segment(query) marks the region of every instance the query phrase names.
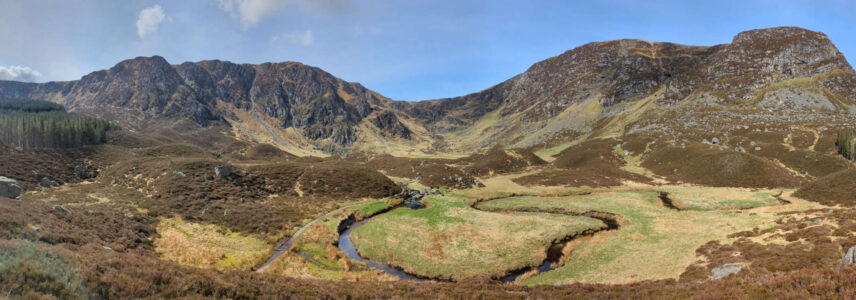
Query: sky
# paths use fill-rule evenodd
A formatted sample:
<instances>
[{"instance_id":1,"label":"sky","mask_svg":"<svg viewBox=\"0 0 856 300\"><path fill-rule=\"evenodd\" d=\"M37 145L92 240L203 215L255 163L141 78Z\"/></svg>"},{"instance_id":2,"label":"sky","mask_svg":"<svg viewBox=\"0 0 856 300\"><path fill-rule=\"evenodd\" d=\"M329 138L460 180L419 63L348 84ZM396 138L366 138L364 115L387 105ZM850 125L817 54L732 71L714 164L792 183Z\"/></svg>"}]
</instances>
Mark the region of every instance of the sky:
<instances>
[{"instance_id":1,"label":"sky","mask_svg":"<svg viewBox=\"0 0 856 300\"><path fill-rule=\"evenodd\" d=\"M321 68L342 79L355 82L395 100L421 100L459 96L485 89L523 72L532 64L590 42L630 38L695 45L727 44L740 31L780 26L797 26L826 33L850 62L856 60L856 0L806 1L771 0L757 1L669 1L647 0L551 1L458 0L450 1L398 0L0 0L0 79L37 82L75 80L93 71L109 68L123 60L140 56L161 55L173 64L212 59L244 63L296 61Z\"/></svg>"}]
</instances>

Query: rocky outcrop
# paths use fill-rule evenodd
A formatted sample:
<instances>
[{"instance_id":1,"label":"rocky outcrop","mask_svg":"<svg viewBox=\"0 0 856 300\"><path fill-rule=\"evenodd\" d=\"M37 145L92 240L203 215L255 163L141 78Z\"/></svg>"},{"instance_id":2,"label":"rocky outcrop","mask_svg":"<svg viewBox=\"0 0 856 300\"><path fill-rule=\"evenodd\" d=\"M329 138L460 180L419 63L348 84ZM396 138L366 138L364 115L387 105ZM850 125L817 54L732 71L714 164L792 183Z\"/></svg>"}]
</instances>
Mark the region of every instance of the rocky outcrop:
<instances>
[{"instance_id":1,"label":"rocky outcrop","mask_svg":"<svg viewBox=\"0 0 856 300\"><path fill-rule=\"evenodd\" d=\"M390 136L398 137L406 139L410 139L411 135L410 129L405 126L398 118L394 112L387 110L379 114L371 119L371 123L381 130L381 134L386 134Z\"/></svg>"},{"instance_id":2,"label":"rocky outcrop","mask_svg":"<svg viewBox=\"0 0 856 300\"><path fill-rule=\"evenodd\" d=\"M16 183L18 182L13 179L1 176L0 177L0 197L15 199L19 197L22 191L21 187Z\"/></svg>"},{"instance_id":3,"label":"rocky outcrop","mask_svg":"<svg viewBox=\"0 0 856 300\"><path fill-rule=\"evenodd\" d=\"M728 263L713 269L712 268L711 273L713 279L719 279L727 276L732 274L736 274L742 271L746 267L746 263Z\"/></svg>"}]
</instances>

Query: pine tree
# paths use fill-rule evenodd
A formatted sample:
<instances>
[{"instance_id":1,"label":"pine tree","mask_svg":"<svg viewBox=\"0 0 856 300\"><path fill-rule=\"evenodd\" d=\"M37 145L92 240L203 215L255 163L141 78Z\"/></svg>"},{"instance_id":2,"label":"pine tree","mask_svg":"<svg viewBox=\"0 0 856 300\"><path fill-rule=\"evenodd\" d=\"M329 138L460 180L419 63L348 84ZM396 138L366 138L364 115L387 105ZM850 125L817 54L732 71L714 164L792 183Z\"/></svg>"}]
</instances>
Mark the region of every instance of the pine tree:
<instances>
[{"instance_id":1,"label":"pine tree","mask_svg":"<svg viewBox=\"0 0 856 300\"><path fill-rule=\"evenodd\" d=\"M64 107L57 104L43 101L23 100L0 102L0 143L23 148L71 148L85 145L100 144L106 142L106 131L114 129L109 123L103 120L74 114L67 113Z\"/></svg>"}]
</instances>

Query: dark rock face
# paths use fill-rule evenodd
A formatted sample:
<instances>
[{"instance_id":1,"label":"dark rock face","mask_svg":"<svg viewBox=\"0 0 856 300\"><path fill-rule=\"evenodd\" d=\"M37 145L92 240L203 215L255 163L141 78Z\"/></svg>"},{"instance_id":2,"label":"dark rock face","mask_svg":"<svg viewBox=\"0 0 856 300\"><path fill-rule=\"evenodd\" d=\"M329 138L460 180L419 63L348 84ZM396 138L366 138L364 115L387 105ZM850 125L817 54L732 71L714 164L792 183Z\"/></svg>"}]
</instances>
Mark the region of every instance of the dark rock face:
<instances>
[{"instance_id":1,"label":"dark rock face","mask_svg":"<svg viewBox=\"0 0 856 300\"><path fill-rule=\"evenodd\" d=\"M394 112L388 110L379 114L374 118L370 121L378 128L380 128L382 133L388 133L389 135L398 137L406 139L410 139L411 135L411 130L402 124Z\"/></svg>"}]
</instances>

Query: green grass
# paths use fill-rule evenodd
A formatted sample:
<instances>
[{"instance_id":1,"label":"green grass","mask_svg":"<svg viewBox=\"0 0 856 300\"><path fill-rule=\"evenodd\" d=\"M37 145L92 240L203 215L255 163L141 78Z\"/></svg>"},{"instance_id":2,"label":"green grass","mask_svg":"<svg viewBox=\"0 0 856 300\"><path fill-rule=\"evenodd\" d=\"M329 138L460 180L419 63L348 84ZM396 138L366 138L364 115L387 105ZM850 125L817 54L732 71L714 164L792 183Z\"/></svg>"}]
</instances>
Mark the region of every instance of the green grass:
<instances>
[{"instance_id":1,"label":"green grass","mask_svg":"<svg viewBox=\"0 0 856 300\"><path fill-rule=\"evenodd\" d=\"M777 205L778 201L773 195L780 193L782 190L772 190L768 189L754 190L739 188L690 187L680 186L663 186L658 189L669 193L676 205L682 209L689 210L707 211L711 210L746 209L768 206Z\"/></svg>"},{"instance_id":2,"label":"green grass","mask_svg":"<svg viewBox=\"0 0 856 300\"><path fill-rule=\"evenodd\" d=\"M349 212L357 212L365 216L370 216L377 213L389 208L391 206L384 201L375 201L377 202L372 202L360 205L349 207L346 210Z\"/></svg>"},{"instance_id":3,"label":"green grass","mask_svg":"<svg viewBox=\"0 0 856 300\"><path fill-rule=\"evenodd\" d=\"M520 213L508 214L485 212L473 209L466 203L473 200L469 197L439 196L432 195L426 198L431 207L420 210L401 208L376 217L352 232L352 239L364 257L401 267L409 272L428 277L459 280L470 277L498 277L507 271L540 264L546 254L546 248L555 240L589 229L604 227L602 222L593 218L537 213Z\"/></svg>"},{"instance_id":4,"label":"green grass","mask_svg":"<svg viewBox=\"0 0 856 300\"><path fill-rule=\"evenodd\" d=\"M607 192L584 196L570 197L515 197L480 203L481 208L499 210L535 207L558 209L577 212L595 210L615 213L621 216L620 230L600 233L575 245L569 261L557 269L526 280L523 284L532 285L580 282L595 283L621 283L669 278L677 278L687 266L696 260L695 250L708 241L726 238L727 234L769 224L773 217L765 214L735 214L731 211L719 210L693 211L677 211L664 208L659 201L658 194L653 191L628 191L624 192Z\"/></svg>"}]
</instances>

